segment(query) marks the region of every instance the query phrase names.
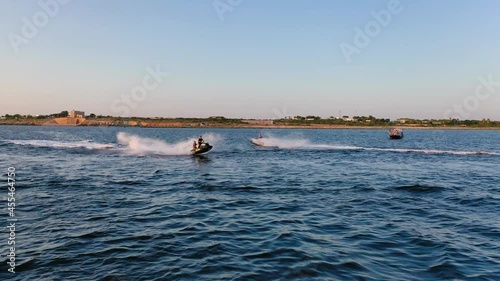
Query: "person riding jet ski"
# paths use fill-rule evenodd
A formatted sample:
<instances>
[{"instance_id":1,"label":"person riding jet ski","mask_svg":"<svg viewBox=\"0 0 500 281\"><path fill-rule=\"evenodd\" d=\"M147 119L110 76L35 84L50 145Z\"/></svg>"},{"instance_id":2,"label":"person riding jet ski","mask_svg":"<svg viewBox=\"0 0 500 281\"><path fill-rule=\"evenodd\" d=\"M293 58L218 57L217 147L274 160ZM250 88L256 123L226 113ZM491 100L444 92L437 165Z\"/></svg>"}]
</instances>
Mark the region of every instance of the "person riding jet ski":
<instances>
[{"instance_id":1,"label":"person riding jet ski","mask_svg":"<svg viewBox=\"0 0 500 281\"><path fill-rule=\"evenodd\" d=\"M201 135L198 140L198 147L202 147L201 146L204 142L203 138L202 137Z\"/></svg>"}]
</instances>

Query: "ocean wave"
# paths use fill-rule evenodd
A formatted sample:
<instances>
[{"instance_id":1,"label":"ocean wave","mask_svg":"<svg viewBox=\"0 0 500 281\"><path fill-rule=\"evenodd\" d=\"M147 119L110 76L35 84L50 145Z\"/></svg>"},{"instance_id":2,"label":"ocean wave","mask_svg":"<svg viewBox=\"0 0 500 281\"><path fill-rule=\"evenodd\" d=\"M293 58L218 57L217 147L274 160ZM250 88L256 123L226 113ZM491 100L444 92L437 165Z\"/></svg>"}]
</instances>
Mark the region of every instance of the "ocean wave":
<instances>
[{"instance_id":1,"label":"ocean wave","mask_svg":"<svg viewBox=\"0 0 500 281\"><path fill-rule=\"evenodd\" d=\"M415 185L397 186L393 188L400 191L404 191L416 193L426 193L443 191L445 188L439 186L423 185L417 184Z\"/></svg>"}]
</instances>

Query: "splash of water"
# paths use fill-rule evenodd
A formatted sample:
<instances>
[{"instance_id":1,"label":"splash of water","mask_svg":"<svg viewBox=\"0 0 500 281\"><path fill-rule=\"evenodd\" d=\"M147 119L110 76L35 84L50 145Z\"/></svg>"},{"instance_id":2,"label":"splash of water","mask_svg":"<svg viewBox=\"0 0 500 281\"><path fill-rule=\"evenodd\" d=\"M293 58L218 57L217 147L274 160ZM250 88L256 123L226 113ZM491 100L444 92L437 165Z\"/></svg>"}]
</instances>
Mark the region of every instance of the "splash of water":
<instances>
[{"instance_id":1,"label":"splash of water","mask_svg":"<svg viewBox=\"0 0 500 281\"><path fill-rule=\"evenodd\" d=\"M266 147L276 147L284 149L304 148L309 145L309 140L305 139L287 139L272 137L264 137L260 138L255 138L250 140L255 144Z\"/></svg>"},{"instance_id":2,"label":"splash of water","mask_svg":"<svg viewBox=\"0 0 500 281\"><path fill-rule=\"evenodd\" d=\"M125 152L136 155L189 155L191 152L193 141L197 139L196 137L175 143L168 143L164 141L156 139L148 138L122 132L118 132L117 135L117 142L121 145L125 145ZM221 140L220 136L213 134L208 134L204 136L205 141L214 144Z\"/></svg>"},{"instance_id":3,"label":"splash of water","mask_svg":"<svg viewBox=\"0 0 500 281\"><path fill-rule=\"evenodd\" d=\"M351 146L328 145L326 144L315 144L310 142L310 140L303 138L295 138L291 137L285 138L280 138L272 136L265 136L261 138L255 138L251 139L251 142L257 145L267 147L275 147L283 149L347 149L362 149L361 147Z\"/></svg>"}]
</instances>

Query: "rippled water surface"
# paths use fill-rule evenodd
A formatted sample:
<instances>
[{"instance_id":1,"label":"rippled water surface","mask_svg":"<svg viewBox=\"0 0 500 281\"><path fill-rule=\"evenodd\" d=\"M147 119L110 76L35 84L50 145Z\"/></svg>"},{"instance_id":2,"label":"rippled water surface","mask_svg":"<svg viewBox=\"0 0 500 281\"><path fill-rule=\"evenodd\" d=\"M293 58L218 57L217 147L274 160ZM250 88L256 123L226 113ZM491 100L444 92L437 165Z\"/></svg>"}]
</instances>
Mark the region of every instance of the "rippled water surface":
<instances>
[{"instance_id":1,"label":"rippled water surface","mask_svg":"<svg viewBox=\"0 0 500 281\"><path fill-rule=\"evenodd\" d=\"M389 140L385 130L304 130L182 129L22 127L2 126L0 130L0 157L5 187L7 167L15 166L17 183L16 274L8 273L5 261L0 274L1 280L500 280L500 131L428 131L406 130L403 140ZM215 148L204 156L195 157L188 155L192 142L201 133ZM265 147L253 146L249 140L263 133ZM7 244L4 238L2 253L6 262ZM4 187L3 201L5 206L7 195ZM7 211L2 219L6 225Z\"/></svg>"}]
</instances>

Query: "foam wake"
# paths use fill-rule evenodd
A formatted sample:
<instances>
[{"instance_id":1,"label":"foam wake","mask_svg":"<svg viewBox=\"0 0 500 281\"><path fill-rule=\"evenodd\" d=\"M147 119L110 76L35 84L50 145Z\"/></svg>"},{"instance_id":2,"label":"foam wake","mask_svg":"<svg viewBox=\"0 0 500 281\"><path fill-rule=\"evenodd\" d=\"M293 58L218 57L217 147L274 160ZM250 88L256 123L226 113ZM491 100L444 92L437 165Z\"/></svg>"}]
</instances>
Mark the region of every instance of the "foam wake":
<instances>
[{"instance_id":1,"label":"foam wake","mask_svg":"<svg viewBox=\"0 0 500 281\"><path fill-rule=\"evenodd\" d=\"M125 146L124 149L126 153L137 155L189 155L191 152L193 141L197 139L197 137L195 137L175 143L168 143L162 140L148 138L122 132L118 132L117 135L117 142L121 145ZM218 135L212 134L203 135L206 142L213 144L221 139Z\"/></svg>"},{"instance_id":2,"label":"foam wake","mask_svg":"<svg viewBox=\"0 0 500 281\"><path fill-rule=\"evenodd\" d=\"M91 150L102 149L108 149L113 148L116 146L113 144L95 143L90 140L78 141L63 141L41 140L11 140L6 142L9 143L26 146L61 148L83 148Z\"/></svg>"},{"instance_id":3,"label":"foam wake","mask_svg":"<svg viewBox=\"0 0 500 281\"><path fill-rule=\"evenodd\" d=\"M280 138L269 136L259 138L255 138L251 139L251 142L257 145L265 147L272 147L284 149L320 149L331 150L335 149L340 150L359 150L363 149L362 147L352 146L339 145L321 144L315 144L310 142L310 140L302 138Z\"/></svg>"},{"instance_id":4,"label":"foam wake","mask_svg":"<svg viewBox=\"0 0 500 281\"><path fill-rule=\"evenodd\" d=\"M500 156L500 153L484 151L457 151L449 150L427 149L397 148L386 148L366 147L328 144L318 144L312 143L307 139L300 138L296 139L288 138L280 138L267 136L262 138L255 138L251 139L251 142L257 145L265 147L273 147L283 149L309 149L332 150L346 150L369 151L391 152L402 153L411 153L434 154L468 155L495 155Z\"/></svg>"},{"instance_id":5,"label":"foam wake","mask_svg":"<svg viewBox=\"0 0 500 281\"><path fill-rule=\"evenodd\" d=\"M256 139L258 138L251 139L252 142L258 145L266 147L276 147L284 149L291 149L306 148L310 145L309 140L305 139L283 139L271 137L264 137Z\"/></svg>"},{"instance_id":6,"label":"foam wake","mask_svg":"<svg viewBox=\"0 0 500 281\"><path fill-rule=\"evenodd\" d=\"M500 153L491 152L483 151L459 151L447 150L425 149L403 149L383 148L363 148L364 150L383 151L391 152L410 153L436 154L441 154L462 155L500 155Z\"/></svg>"}]
</instances>

